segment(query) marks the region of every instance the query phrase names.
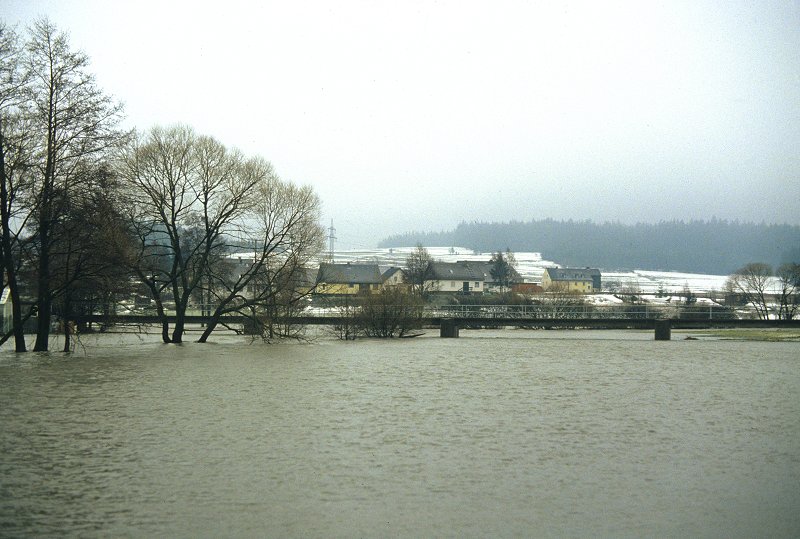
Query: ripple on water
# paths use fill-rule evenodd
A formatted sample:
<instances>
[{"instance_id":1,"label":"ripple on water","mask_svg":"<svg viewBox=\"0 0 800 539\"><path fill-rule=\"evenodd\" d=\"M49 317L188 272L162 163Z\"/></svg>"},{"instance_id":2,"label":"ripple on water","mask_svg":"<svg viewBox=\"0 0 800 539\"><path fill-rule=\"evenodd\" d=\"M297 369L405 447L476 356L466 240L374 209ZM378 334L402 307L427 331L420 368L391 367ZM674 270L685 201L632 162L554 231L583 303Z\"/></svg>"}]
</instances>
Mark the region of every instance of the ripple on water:
<instances>
[{"instance_id":1,"label":"ripple on water","mask_svg":"<svg viewBox=\"0 0 800 539\"><path fill-rule=\"evenodd\" d=\"M469 332L461 339L427 338L388 342L251 345L230 339L216 346L187 345L176 347L130 337L108 336L75 356L0 354L0 536L76 535L471 536L555 535L648 536L794 536L800 526L800 379L797 343L656 342L619 332L548 332L558 338L541 338L542 332Z\"/></svg>"}]
</instances>

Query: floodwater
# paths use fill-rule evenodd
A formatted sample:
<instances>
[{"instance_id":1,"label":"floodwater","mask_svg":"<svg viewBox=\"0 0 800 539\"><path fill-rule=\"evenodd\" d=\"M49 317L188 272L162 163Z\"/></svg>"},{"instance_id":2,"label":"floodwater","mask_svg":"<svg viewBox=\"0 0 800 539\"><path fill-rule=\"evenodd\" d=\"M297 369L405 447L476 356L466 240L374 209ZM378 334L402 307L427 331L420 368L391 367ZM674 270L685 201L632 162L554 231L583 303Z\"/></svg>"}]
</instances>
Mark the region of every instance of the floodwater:
<instances>
[{"instance_id":1,"label":"floodwater","mask_svg":"<svg viewBox=\"0 0 800 539\"><path fill-rule=\"evenodd\" d=\"M238 337L219 337L217 344L162 345L151 336L113 335L85 339L86 348L71 355L0 352L0 536L166 537L667 537L796 537L800 535L800 343L731 342L710 340L655 342L650 332L578 331L506 331L463 331L459 340L426 336L407 340L342 342L323 338L310 343L250 344Z\"/></svg>"}]
</instances>

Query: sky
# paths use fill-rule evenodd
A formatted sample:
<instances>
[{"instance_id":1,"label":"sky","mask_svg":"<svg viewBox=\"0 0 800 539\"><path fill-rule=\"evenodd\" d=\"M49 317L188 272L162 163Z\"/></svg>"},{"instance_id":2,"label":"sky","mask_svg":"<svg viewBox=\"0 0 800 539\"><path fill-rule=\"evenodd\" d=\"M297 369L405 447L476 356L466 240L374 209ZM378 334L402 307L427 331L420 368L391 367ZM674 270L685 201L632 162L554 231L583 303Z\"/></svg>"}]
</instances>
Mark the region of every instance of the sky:
<instances>
[{"instance_id":1,"label":"sky","mask_svg":"<svg viewBox=\"0 0 800 539\"><path fill-rule=\"evenodd\" d=\"M0 19L21 29L42 15L69 33L72 46L87 53L100 87L125 105L127 126L144 131L156 125L185 124L226 144L269 160L283 179L313 186L323 202L324 225L336 227L336 248L368 248L395 232L452 230L461 222L556 218L634 223L676 219L721 219L800 224L800 1L646 1L338 1L0 0Z\"/></svg>"}]
</instances>

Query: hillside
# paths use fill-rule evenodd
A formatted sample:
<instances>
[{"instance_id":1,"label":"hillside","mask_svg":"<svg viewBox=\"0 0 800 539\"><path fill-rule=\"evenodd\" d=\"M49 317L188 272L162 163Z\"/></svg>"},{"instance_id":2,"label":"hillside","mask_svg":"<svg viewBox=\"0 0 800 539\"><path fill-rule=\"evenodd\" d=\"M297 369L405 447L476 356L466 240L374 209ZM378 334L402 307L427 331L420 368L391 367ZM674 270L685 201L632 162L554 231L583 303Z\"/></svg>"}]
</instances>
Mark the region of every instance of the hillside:
<instances>
[{"instance_id":1,"label":"hillside","mask_svg":"<svg viewBox=\"0 0 800 539\"><path fill-rule=\"evenodd\" d=\"M702 221L670 221L648 224L627 225L616 222L596 223L589 221L560 221L548 219L525 222L460 223L454 231L398 234L382 241L378 247L390 247L410 245L459 245L483 252L510 249L514 251L538 251L546 258L570 266L590 266L610 270L641 269L716 274L729 274L749 262L765 262L775 266L785 262L800 262L800 226L718 220Z\"/></svg>"}]
</instances>

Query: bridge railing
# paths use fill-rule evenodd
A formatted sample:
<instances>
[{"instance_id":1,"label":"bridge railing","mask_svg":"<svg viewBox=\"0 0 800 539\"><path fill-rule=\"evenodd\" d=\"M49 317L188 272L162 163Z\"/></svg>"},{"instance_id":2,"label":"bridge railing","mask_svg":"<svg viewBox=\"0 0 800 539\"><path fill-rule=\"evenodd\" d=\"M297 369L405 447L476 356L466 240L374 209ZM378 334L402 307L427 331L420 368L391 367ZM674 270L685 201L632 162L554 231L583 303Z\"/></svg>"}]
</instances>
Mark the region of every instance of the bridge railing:
<instances>
[{"instance_id":1,"label":"bridge railing","mask_svg":"<svg viewBox=\"0 0 800 539\"><path fill-rule=\"evenodd\" d=\"M535 305L460 305L426 306L421 311L422 318L444 318L563 319L617 319L628 320L633 319L684 318L718 320L756 317L753 313L741 310L735 312L725 306L711 305L670 306L647 304L623 304L605 305L548 303ZM359 306L350 306L346 308L309 306L304 309L297 311L295 315L318 318L351 316L359 312ZM187 310L187 315L196 316L208 316L214 309L195 304ZM155 314L155 309L136 309L118 314ZM167 314L172 316L175 312L167 309Z\"/></svg>"},{"instance_id":2,"label":"bridge railing","mask_svg":"<svg viewBox=\"0 0 800 539\"><path fill-rule=\"evenodd\" d=\"M709 319L729 319L738 317L728 308L719 305L678 307L647 304L633 305L613 305L607 306L564 304L543 304L541 305L461 305L427 306L423 308L421 314L422 318L483 318L556 319L620 319L624 320L637 319L680 318ZM354 315L360 311L359 306L350 306L346 308L316 307L310 306L297 313L298 315L320 318Z\"/></svg>"},{"instance_id":3,"label":"bridge railing","mask_svg":"<svg viewBox=\"0 0 800 539\"><path fill-rule=\"evenodd\" d=\"M605 306L562 304L544 304L540 305L451 305L436 307L425 307L424 316L434 318L501 318L540 319L645 319L672 318L721 319L734 317L730 309L720 306L690 306L682 309L674 307L645 304L637 305L619 305Z\"/></svg>"}]
</instances>

